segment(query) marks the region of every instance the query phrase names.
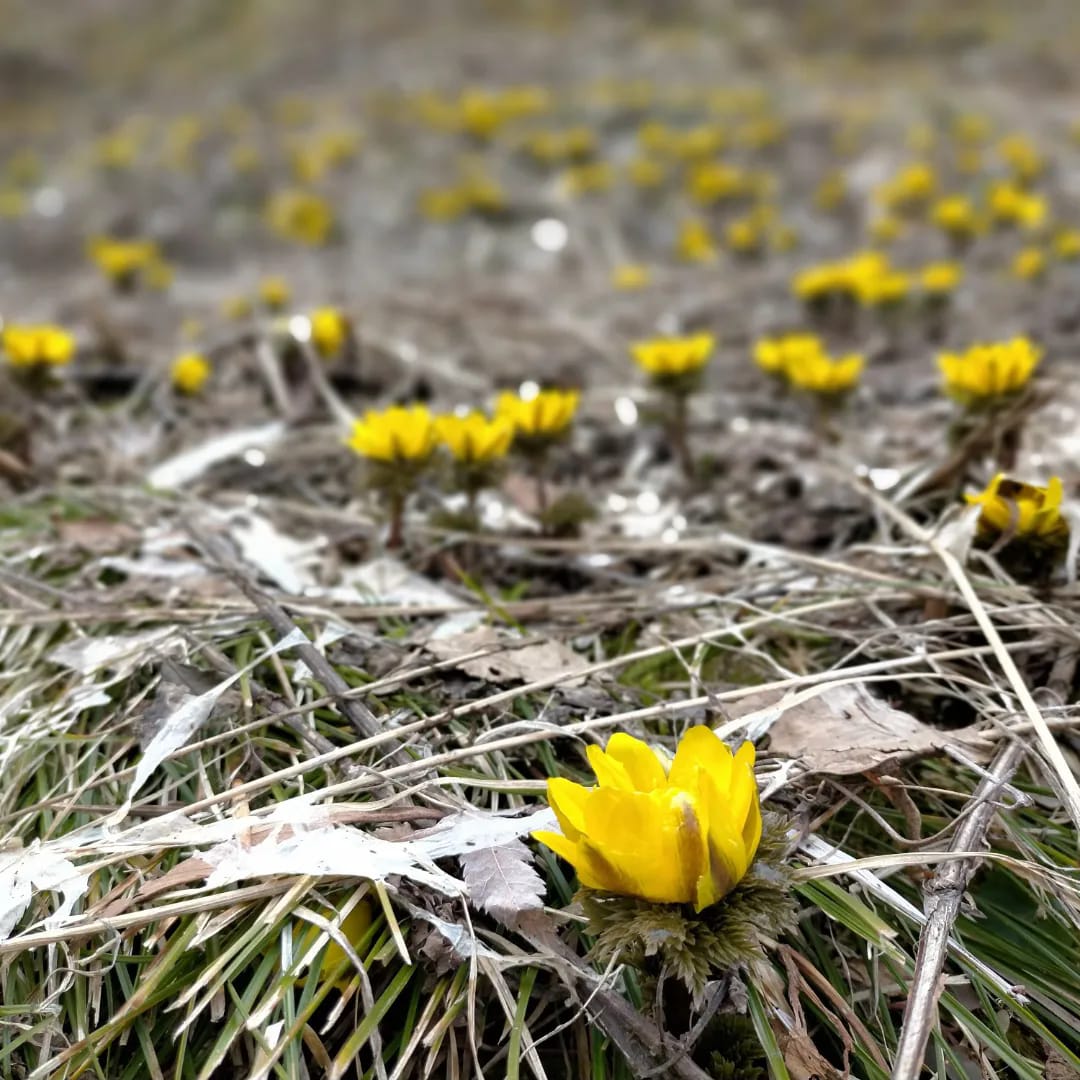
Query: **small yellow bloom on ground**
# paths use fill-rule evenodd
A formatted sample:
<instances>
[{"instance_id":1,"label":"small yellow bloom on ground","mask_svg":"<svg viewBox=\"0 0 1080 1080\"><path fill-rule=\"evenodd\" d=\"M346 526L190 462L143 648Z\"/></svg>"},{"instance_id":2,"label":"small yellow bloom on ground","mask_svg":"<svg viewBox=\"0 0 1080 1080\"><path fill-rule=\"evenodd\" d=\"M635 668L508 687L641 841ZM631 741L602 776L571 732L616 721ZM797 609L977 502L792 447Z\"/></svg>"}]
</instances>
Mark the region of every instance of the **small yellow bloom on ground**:
<instances>
[{"instance_id":1,"label":"small yellow bloom on ground","mask_svg":"<svg viewBox=\"0 0 1080 1080\"><path fill-rule=\"evenodd\" d=\"M824 355L825 351L821 339L816 335L804 333L791 333L778 336L761 338L755 344L753 352L754 360L763 371L773 375L785 375L789 365L796 365L805 362L805 358Z\"/></svg>"},{"instance_id":2,"label":"small yellow bloom on ground","mask_svg":"<svg viewBox=\"0 0 1080 1080\"><path fill-rule=\"evenodd\" d=\"M1028 229L1037 229L1046 220L1047 208L1045 197L1031 193L1014 184L1006 182L999 182L991 186L988 197L988 205L992 220L999 225L1019 226Z\"/></svg>"},{"instance_id":3,"label":"small yellow bloom on ground","mask_svg":"<svg viewBox=\"0 0 1080 1080\"><path fill-rule=\"evenodd\" d=\"M733 251L740 254L747 255L760 251L763 245L764 235L762 226L759 221L751 217L747 217L729 223L725 230L725 239L728 247Z\"/></svg>"},{"instance_id":4,"label":"small yellow bloom on ground","mask_svg":"<svg viewBox=\"0 0 1080 1080\"><path fill-rule=\"evenodd\" d=\"M310 313L311 333L311 341L316 351L325 359L333 358L342 350L348 335L348 321L343 313L337 308L328 306L316 309Z\"/></svg>"},{"instance_id":5,"label":"small yellow bloom on ground","mask_svg":"<svg viewBox=\"0 0 1080 1080\"><path fill-rule=\"evenodd\" d=\"M908 274L893 270L889 270L883 273L871 273L853 276L854 291L859 302L866 306L881 307L899 303L905 299L910 289L910 279Z\"/></svg>"},{"instance_id":6,"label":"small yellow bloom on ground","mask_svg":"<svg viewBox=\"0 0 1080 1080\"><path fill-rule=\"evenodd\" d=\"M974 345L962 353L941 353L938 358L938 364L944 379L945 390L951 397L965 405L973 405L987 402L1016 393L1027 385L1042 355L1042 351L1027 338L1019 337L1007 342Z\"/></svg>"},{"instance_id":7,"label":"small yellow bloom on ground","mask_svg":"<svg viewBox=\"0 0 1080 1080\"><path fill-rule=\"evenodd\" d=\"M334 213L328 202L320 196L302 189L286 189L273 195L266 204L266 219L272 230L285 239L311 246L320 246L328 242L335 225Z\"/></svg>"},{"instance_id":8,"label":"small yellow bloom on ground","mask_svg":"<svg viewBox=\"0 0 1080 1080\"><path fill-rule=\"evenodd\" d=\"M1053 476L1045 488L1012 480L999 472L982 493L965 495L967 503L981 506L979 525L981 530L997 533L1007 533L1019 537L1058 538L1068 531L1068 523L1060 512L1063 495L1061 479Z\"/></svg>"},{"instance_id":9,"label":"small yellow bloom on ground","mask_svg":"<svg viewBox=\"0 0 1080 1080\"><path fill-rule=\"evenodd\" d=\"M588 755L599 784L591 789L559 777L548 780L548 798L562 832L535 832L533 837L573 864L584 887L664 903L690 903L698 913L723 898L740 882L754 861L762 829L752 743L744 743L735 755L711 729L703 726L689 729L680 741L670 765L645 743L624 733L613 734L604 751L590 745Z\"/></svg>"},{"instance_id":10,"label":"small yellow bloom on ground","mask_svg":"<svg viewBox=\"0 0 1080 1080\"><path fill-rule=\"evenodd\" d=\"M656 189L663 185L667 177L667 169L664 163L655 158L642 155L634 158L626 164L626 175L632 185L642 189Z\"/></svg>"},{"instance_id":11,"label":"small yellow bloom on ground","mask_svg":"<svg viewBox=\"0 0 1080 1080\"><path fill-rule=\"evenodd\" d=\"M249 297L244 295L237 295L224 298L221 303L221 312L227 318L233 320L242 320L250 317L253 311L253 306Z\"/></svg>"},{"instance_id":12,"label":"small yellow bloom on ground","mask_svg":"<svg viewBox=\"0 0 1080 1080\"><path fill-rule=\"evenodd\" d=\"M195 394L200 392L210 377L212 370L210 362L202 354L193 352L184 354L176 358L171 369L171 380L174 387L185 394Z\"/></svg>"},{"instance_id":13,"label":"small yellow bloom on ground","mask_svg":"<svg viewBox=\"0 0 1080 1080\"><path fill-rule=\"evenodd\" d=\"M499 395L496 405L496 416L511 421L516 433L527 438L553 438L562 434L570 425L576 412L581 397L577 390L540 390L535 396L525 398L513 393L505 392Z\"/></svg>"},{"instance_id":14,"label":"small yellow bloom on ground","mask_svg":"<svg viewBox=\"0 0 1080 1080\"><path fill-rule=\"evenodd\" d=\"M407 407L393 406L381 411L368 410L361 419L356 421L347 445L362 457L384 464L423 465L430 459L439 442L436 421L427 406L419 404Z\"/></svg>"},{"instance_id":15,"label":"small yellow bloom on ground","mask_svg":"<svg viewBox=\"0 0 1080 1080\"><path fill-rule=\"evenodd\" d=\"M667 379L699 372L711 358L715 347L715 339L712 334L701 333L689 336L659 338L637 342L631 346L631 354L636 363L654 379Z\"/></svg>"},{"instance_id":16,"label":"small yellow bloom on ground","mask_svg":"<svg viewBox=\"0 0 1080 1080\"><path fill-rule=\"evenodd\" d=\"M612 273L612 283L615 288L626 291L632 291L646 287L650 283L651 275L649 270L645 265L628 263L616 267Z\"/></svg>"},{"instance_id":17,"label":"small yellow bloom on ground","mask_svg":"<svg viewBox=\"0 0 1080 1080\"><path fill-rule=\"evenodd\" d=\"M840 208L848 197L847 185L843 173L835 172L824 177L818 185L814 193L813 200L815 207L823 212L830 213Z\"/></svg>"},{"instance_id":18,"label":"small yellow bloom on ground","mask_svg":"<svg viewBox=\"0 0 1080 1080\"><path fill-rule=\"evenodd\" d=\"M1044 275L1047 269L1047 258L1045 252L1040 248L1031 246L1021 249L1016 255L1011 265L1011 271L1014 277L1026 281L1038 280Z\"/></svg>"},{"instance_id":19,"label":"small yellow bloom on ground","mask_svg":"<svg viewBox=\"0 0 1080 1080\"><path fill-rule=\"evenodd\" d=\"M291 290L284 278L276 276L263 278L258 287L260 300L270 311L279 312L289 303L291 296Z\"/></svg>"},{"instance_id":20,"label":"small yellow bloom on ground","mask_svg":"<svg viewBox=\"0 0 1080 1080\"><path fill-rule=\"evenodd\" d=\"M919 275L919 280L922 288L925 293L938 296L946 295L954 291L962 279L963 275L963 268L956 262L940 262L929 264L922 269Z\"/></svg>"},{"instance_id":21,"label":"small yellow bloom on ground","mask_svg":"<svg viewBox=\"0 0 1080 1080\"><path fill-rule=\"evenodd\" d=\"M474 411L465 416L446 415L436 418L436 428L439 439L448 448L455 461L468 465L486 464L505 457L511 446L515 431L513 423L504 416L489 417L479 412Z\"/></svg>"},{"instance_id":22,"label":"small yellow bloom on ground","mask_svg":"<svg viewBox=\"0 0 1080 1080\"><path fill-rule=\"evenodd\" d=\"M1012 171L1017 180L1025 184L1030 183L1040 175L1045 166L1044 159L1027 136L1020 134L1013 134L1001 139L996 150Z\"/></svg>"},{"instance_id":23,"label":"small yellow bloom on ground","mask_svg":"<svg viewBox=\"0 0 1080 1080\"><path fill-rule=\"evenodd\" d=\"M942 198L935 203L931 212L931 219L940 230L956 240L971 240L983 232L983 223L981 217L970 199L962 195L950 195Z\"/></svg>"},{"instance_id":24,"label":"small yellow bloom on ground","mask_svg":"<svg viewBox=\"0 0 1080 1080\"><path fill-rule=\"evenodd\" d=\"M784 369L789 382L796 388L826 397L831 397L845 394L857 385L864 367L864 357L858 353L835 359L825 353L808 350L806 353L790 360Z\"/></svg>"},{"instance_id":25,"label":"small yellow bloom on ground","mask_svg":"<svg viewBox=\"0 0 1080 1080\"><path fill-rule=\"evenodd\" d=\"M938 183L936 174L932 166L926 163L914 163L907 166L878 189L877 194L879 201L889 209L902 212L909 211L925 204L934 195Z\"/></svg>"},{"instance_id":26,"label":"small yellow bloom on ground","mask_svg":"<svg viewBox=\"0 0 1080 1080\"><path fill-rule=\"evenodd\" d=\"M904 225L901 219L891 214L885 214L874 219L869 228L870 236L876 243L885 244L892 243L904 233Z\"/></svg>"},{"instance_id":27,"label":"small yellow bloom on ground","mask_svg":"<svg viewBox=\"0 0 1080 1080\"><path fill-rule=\"evenodd\" d=\"M95 237L88 242L87 251L89 256L103 274L115 285L130 285L140 273L144 273L156 262L160 262L160 255L156 244L151 241L134 241L116 240L106 237Z\"/></svg>"},{"instance_id":28,"label":"small yellow bloom on ground","mask_svg":"<svg viewBox=\"0 0 1080 1080\"><path fill-rule=\"evenodd\" d=\"M604 161L596 161L569 167L561 176L562 187L572 196L579 196L609 191L615 182L615 170L611 163Z\"/></svg>"},{"instance_id":29,"label":"small yellow bloom on ground","mask_svg":"<svg viewBox=\"0 0 1080 1080\"><path fill-rule=\"evenodd\" d=\"M1080 258L1080 229L1062 229L1055 236L1053 241L1054 253L1056 257L1064 261L1070 261Z\"/></svg>"},{"instance_id":30,"label":"small yellow bloom on ground","mask_svg":"<svg viewBox=\"0 0 1080 1080\"><path fill-rule=\"evenodd\" d=\"M67 365L75 353L75 340L71 334L58 326L47 324L10 324L4 327L0 341L10 364L14 367L25 368Z\"/></svg>"},{"instance_id":31,"label":"small yellow bloom on ground","mask_svg":"<svg viewBox=\"0 0 1080 1080\"><path fill-rule=\"evenodd\" d=\"M676 241L676 254L683 261L693 263L704 263L716 261L717 256L717 247L707 224L699 219L690 219L681 224Z\"/></svg>"}]
</instances>

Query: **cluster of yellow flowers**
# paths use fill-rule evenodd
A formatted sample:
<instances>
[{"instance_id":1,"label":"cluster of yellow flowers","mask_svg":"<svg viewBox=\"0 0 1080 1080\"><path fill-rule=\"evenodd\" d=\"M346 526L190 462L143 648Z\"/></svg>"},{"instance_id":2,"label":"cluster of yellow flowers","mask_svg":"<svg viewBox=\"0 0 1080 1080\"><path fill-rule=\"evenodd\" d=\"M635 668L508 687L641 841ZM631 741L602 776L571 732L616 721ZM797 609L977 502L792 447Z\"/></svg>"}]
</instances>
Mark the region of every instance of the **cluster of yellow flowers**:
<instances>
[{"instance_id":1,"label":"cluster of yellow flowers","mask_svg":"<svg viewBox=\"0 0 1080 1080\"><path fill-rule=\"evenodd\" d=\"M998 402L1025 389L1042 356L1042 350L1025 337L1019 337L1009 341L987 344L975 344L962 353L944 352L938 358L946 392L959 403L969 407L977 407Z\"/></svg>"},{"instance_id":2,"label":"cluster of yellow flowers","mask_svg":"<svg viewBox=\"0 0 1080 1080\"><path fill-rule=\"evenodd\" d=\"M819 305L838 300L850 300L869 308L893 307L900 304L918 289L928 299L939 300L949 297L963 279L963 267L955 262L934 262L910 273L895 267L886 255L877 251L866 251L843 260L813 266L798 273L792 281L793 292L807 304Z\"/></svg>"},{"instance_id":3,"label":"cluster of yellow flowers","mask_svg":"<svg viewBox=\"0 0 1080 1080\"><path fill-rule=\"evenodd\" d=\"M120 240L107 237L94 237L87 242L87 254L103 275L118 291L129 291L141 283L153 288L166 288L172 281L172 271L155 242L143 240Z\"/></svg>"},{"instance_id":4,"label":"cluster of yellow flowers","mask_svg":"<svg viewBox=\"0 0 1080 1080\"><path fill-rule=\"evenodd\" d=\"M45 369L68 364L74 355L76 347L75 339L69 332L58 326L50 324L7 324L0 335L0 343L9 363L15 368L28 369Z\"/></svg>"},{"instance_id":5,"label":"cluster of yellow flowers","mask_svg":"<svg viewBox=\"0 0 1080 1080\"><path fill-rule=\"evenodd\" d=\"M858 353L836 358L830 356L820 338L810 333L791 333L774 337L761 338L755 345L753 355L758 366L767 373L785 379L792 387L827 399L845 395L857 385L864 367L864 357Z\"/></svg>"}]
</instances>

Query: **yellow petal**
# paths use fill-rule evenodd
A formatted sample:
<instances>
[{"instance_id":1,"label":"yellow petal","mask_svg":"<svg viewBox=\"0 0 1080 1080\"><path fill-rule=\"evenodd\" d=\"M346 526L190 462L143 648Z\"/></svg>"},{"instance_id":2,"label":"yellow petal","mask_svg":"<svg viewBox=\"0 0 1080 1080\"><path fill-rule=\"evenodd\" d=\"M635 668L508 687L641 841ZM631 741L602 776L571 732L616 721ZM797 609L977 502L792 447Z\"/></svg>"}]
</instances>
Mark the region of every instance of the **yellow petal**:
<instances>
[{"instance_id":1,"label":"yellow petal","mask_svg":"<svg viewBox=\"0 0 1080 1080\"><path fill-rule=\"evenodd\" d=\"M629 791L634 789L634 785L631 780L626 768L618 758L609 755L596 744L587 746L586 753L590 765L596 775L599 786Z\"/></svg>"},{"instance_id":2,"label":"yellow petal","mask_svg":"<svg viewBox=\"0 0 1080 1080\"><path fill-rule=\"evenodd\" d=\"M720 790L726 789L730 779L733 755L727 746L711 728L703 725L690 728L680 739L668 776L668 782L671 786L691 791L697 790L699 780L696 770L700 769L709 776Z\"/></svg>"},{"instance_id":3,"label":"yellow petal","mask_svg":"<svg viewBox=\"0 0 1080 1080\"><path fill-rule=\"evenodd\" d=\"M585 827L585 804L592 790L564 778L550 778L547 784L548 801L558 820L563 831L567 836L576 841Z\"/></svg>"},{"instance_id":4,"label":"yellow petal","mask_svg":"<svg viewBox=\"0 0 1080 1080\"><path fill-rule=\"evenodd\" d=\"M654 751L644 742L625 733L620 732L611 736L606 747L606 756L622 764L632 787L640 791L648 792L667 784L667 777L663 765Z\"/></svg>"}]
</instances>

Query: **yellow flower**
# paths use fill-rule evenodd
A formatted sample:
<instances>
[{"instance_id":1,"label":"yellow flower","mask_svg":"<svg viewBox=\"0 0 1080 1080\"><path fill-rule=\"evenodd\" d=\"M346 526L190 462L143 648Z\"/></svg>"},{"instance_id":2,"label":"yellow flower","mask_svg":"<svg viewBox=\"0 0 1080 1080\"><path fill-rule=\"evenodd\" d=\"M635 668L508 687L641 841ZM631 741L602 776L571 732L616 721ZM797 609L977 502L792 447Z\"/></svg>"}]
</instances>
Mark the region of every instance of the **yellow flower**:
<instances>
[{"instance_id":1,"label":"yellow flower","mask_svg":"<svg viewBox=\"0 0 1080 1080\"><path fill-rule=\"evenodd\" d=\"M653 189L661 187L667 178L667 169L663 163L655 158L642 155L634 158L627 163L626 168L627 177L633 186L644 189Z\"/></svg>"},{"instance_id":2,"label":"yellow flower","mask_svg":"<svg viewBox=\"0 0 1080 1080\"><path fill-rule=\"evenodd\" d=\"M468 465L486 464L504 457L510 449L515 431L513 423L504 416L491 418L474 411L465 416L446 415L436 418L436 428L439 439L449 450L456 461Z\"/></svg>"},{"instance_id":3,"label":"yellow flower","mask_svg":"<svg viewBox=\"0 0 1080 1080\"><path fill-rule=\"evenodd\" d=\"M910 210L926 203L934 194L937 188L937 177L931 165L924 163L914 163L907 166L898 174L879 188L877 192L878 199L888 208L899 211Z\"/></svg>"},{"instance_id":4,"label":"yellow flower","mask_svg":"<svg viewBox=\"0 0 1080 1080\"><path fill-rule=\"evenodd\" d=\"M676 255L685 262L698 263L714 262L717 257L717 247L706 223L699 219L690 219L681 224L676 241Z\"/></svg>"},{"instance_id":5,"label":"yellow flower","mask_svg":"<svg viewBox=\"0 0 1080 1080\"><path fill-rule=\"evenodd\" d=\"M904 230L903 221L892 215L886 214L874 219L869 228L871 237L876 243L887 244L891 243L900 237Z\"/></svg>"},{"instance_id":6,"label":"yellow flower","mask_svg":"<svg viewBox=\"0 0 1080 1080\"><path fill-rule=\"evenodd\" d=\"M963 195L950 195L942 198L935 203L931 212L932 221L937 227L950 236L962 240L972 239L982 231L983 226L982 221L972 201Z\"/></svg>"},{"instance_id":7,"label":"yellow flower","mask_svg":"<svg viewBox=\"0 0 1080 1080\"><path fill-rule=\"evenodd\" d=\"M725 230L725 239L729 248L733 251L743 254L751 254L759 251L762 245L763 237L762 227L758 220L751 217L747 217L729 223Z\"/></svg>"},{"instance_id":8,"label":"yellow flower","mask_svg":"<svg viewBox=\"0 0 1080 1080\"><path fill-rule=\"evenodd\" d=\"M905 273L893 270L882 273L870 273L853 277L855 295L860 302L867 306L885 306L898 303L906 298L910 288L910 277Z\"/></svg>"},{"instance_id":9,"label":"yellow flower","mask_svg":"<svg viewBox=\"0 0 1080 1080\"><path fill-rule=\"evenodd\" d=\"M12 367L28 368L40 366L61 366L70 363L75 351L75 341L72 335L60 327L53 325L10 324L4 327L0 341Z\"/></svg>"},{"instance_id":10,"label":"yellow flower","mask_svg":"<svg viewBox=\"0 0 1080 1080\"><path fill-rule=\"evenodd\" d=\"M260 300L270 311L279 312L288 304L291 297L291 290L285 279L275 276L263 278L258 287Z\"/></svg>"},{"instance_id":11,"label":"yellow flower","mask_svg":"<svg viewBox=\"0 0 1080 1080\"><path fill-rule=\"evenodd\" d=\"M332 307L320 307L310 313L311 333L311 341L316 351L325 359L332 358L342 350L348 335L348 320L339 309Z\"/></svg>"},{"instance_id":12,"label":"yellow flower","mask_svg":"<svg viewBox=\"0 0 1080 1080\"><path fill-rule=\"evenodd\" d=\"M95 237L88 242L87 251L90 258L110 281L117 285L131 284L139 273L145 272L156 263L161 261L157 245L151 241L132 241L116 240L106 237Z\"/></svg>"},{"instance_id":13,"label":"yellow flower","mask_svg":"<svg viewBox=\"0 0 1080 1080\"><path fill-rule=\"evenodd\" d=\"M707 206L744 197L748 193L749 179L742 169L724 162L708 162L695 166L687 175L687 191L691 198L700 205Z\"/></svg>"},{"instance_id":14,"label":"yellow flower","mask_svg":"<svg viewBox=\"0 0 1080 1080\"><path fill-rule=\"evenodd\" d=\"M1043 276L1047 268L1047 260L1045 252L1041 248L1028 246L1022 249L1016 254L1011 266L1011 271L1014 277L1026 281L1037 280Z\"/></svg>"},{"instance_id":15,"label":"yellow flower","mask_svg":"<svg viewBox=\"0 0 1080 1080\"><path fill-rule=\"evenodd\" d=\"M715 345L713 334L702 333L688 336L660 338L642 341L631 345L631 354L636 363L654 379L663 380L699 372L711 358Z\"/></svg>"},{"instance_id":16,"label":"yellow flower","mask_svg":"<svg viewBox=\"0 0 1080 1080\"><path fill-rule=\"evenodd\" d=\"M249 142L238 142L232 146L229 152L229 160L232 170L239 174L253 173L261 167L262 157L258 147Z\"/></svg>"},{"instance_id":17,"label":"yellow flower","mask_svg":"<svg viewBox=\"0 0 1080 1080\"><path fill-rule=\"evenodd\" d=\"M1000 156L1010 168L1018 180L1024 183L1029 183L1038 177L1043 170L1045 164L1042 157L1028 138L1020 133L1004 137L999 143L997 149Z\"/></svg>"},{"instance_id":18,"label":"yellow flower","mask_svg":"<svg viewBox=\"0 0 1080 1080\"><path fill-rule=\"evenodd\" d=\"M469 207L467 197L459 186L428 189L420 193L418 205L421 215L429 221L440 223L454 220L466 213Z\"/></svg>"},{"instance_id":19,"label":"yellow flower","mask_svg":"<svg viewBox=\"0 0 1080 1080\"><path fill-rule=\"evenodd\" d=\"M851 390L859 381L864 365L863 355L852 354L835 360L823 351L807 350L786 363L784 371L791 384L797 388L827 397L843 394Z\"/></svg>"},{"instance_id":20,"label":"yellow flower","mask_svg":"<svg viewBox=\"0 0 1080 1080\"><path fill-rule=\"evenodd\" d=\"M144 269L144 280L149 288L160 291L167 290L172 283L175 275L174 268L165 260L159 257L155 257L149 261Z\"/></svg>"},{"instance_id":21,"label":"yellow flower","mask_svg":"<svg viewBox=\"0 0 1080 1080\"><path fill-rule=\"evenodd\" d=\"M924 267L920 273L920 283L925 293L936 295L944 295L952 292L960 282L963 276L963 270L959 264L952 262L931 263Z\"/></svg>"},{"instance_id":22,"label":"yellow flower","mask_svg":"<svg viewBox=\"0 0 1080 1080\"><path fill-rule=\"evenodd\" d=\"M518 435L528 438L553 438L561 434L568 428L574 417L579 403L580 395L577 390L540 390L535 396L524 398L508 391L499 395L496 405L496 416L510 421Z\"/></svg>"},{"instance_id":23,"label":"yellow flower","mask_svg":"<svg viewBox=\"0 0 1080 1080\"><path fill-rule=\"evenodd\" d=\"M815 190L813 200L816 208L827 213L832 212L840 208L848 197L847 185L843 174L839 172L834 172L822 179Z\"/></svg>"},{"instance_id":24,"label":"yellow flower","mask_svg":"<svg viewBox=\"0 0 1080 1080\"><path fill-rule=\"evenodd\" d=\"M969 504L982 506L978 524L984 532L1007 533L1020 537L1059 538L1068 531L1068 524L1060 512L1063 493L1060 477L1052 477L1045 488L1012 480L1000 472L991 481L985 490L978 495L968 494L964 496Z\"/></svg>"},{"instance_id":25,"label":"yellow flower","mask_svg":"<svg viewBox=\"0 0 1080 1080\"><path fill-rule=\"evenodd\" d=\"M754 360L761 369L770 374L785 374L789 366L796 366L805 362L807 357L824 355L824 347L819 336L805 333L790 333L783 335L759 339L755 344L753 352Z\"/></svg>"},{"instance_id":26,"label":"yellow flower","mask_svg":"<svg viewBox=\"0 0 1080 1080\"><path fill-rule=\"evenodd\" d=\"M409 407L393 406L382 411L367 411L361 420L356 421L347 445L362 457L381 463L418 466L427 463L439 443L436 421L426 406L417 404Z\"/></svg>"},{"instance_id":27,"label":"yellow flower","mask_svg":"<svg viewBox=\"0 0 1080 1080\"><path fill-rule=\"evenodd\" d=\"M185 394L196 394L201 390L210 377L212 370L210 362L202 354L193 352L184 354L176 358L171 369L171 380L174 387Z\"/></svg>"},{"instance_id":28,"label":"yellow flower","mask_svg":"<svg viewBox=\"0 0 1080 1080\"><path fill-rule=\"evenodd\" d=\"M989 210L992 218L996 223L1004 225L1017 225L1029 229L1037 229L1045 220L1047 211L1046 202L1042 196L1030 193L1012 183L998 182L991 187L988 196Z\"/></svg>"},{"instance_id":29,"label":"yellow flower","mask_svg":"<svg viewBox=\"0 0 1080 1080\"><path fill-rule=\"evenodd\" d=\"M645 265L628 263L617 266L612 273L612 283L614 287L621 290L630 291L646 287L650 283L651 277L649 269Z\"/></svg>"},{"instance_id":30,"label":"yellow flower","mask_svg":"<svg viewBox=\"0 0 1080 1080\"><path fill-rule=\"evenodd\" d=\"M605 751L591 745L586 752L599 784L591 789L559 777L548 780L548 800L561 826L561 833L541 831L532 836L574 865L583 886L660 903L686 903L699 912L726 896L746 874L756 854L762 827L752 743L745 743L734 755L713 731L703 726L689 729L680 741L670 766L644 742L620 732L611 737Z\"/></svg>"},{"instance_id":31,"label":"yellow flower","mask_svg":"<svg viewBox=\"0 0 1080 1080\"><path fill-rule=\"evenodd\" d=\"M615 171L611 163L604 161L595 161L590 163L573 166L564 171L561 178L562 185L570 195L577 196L608 191L613 185L615 178Z\"/></svg>"},{"instance_id":32,"label":"yellow flower","mask_svg":"<svg viewBox=\"0 0 1080 1080\"><path fill-rule=\"evenodd\" d=\"M272 230L285 239L311 246L324 245L330 237L335 224L333 211L325 199L311 192L301 189L286 189L274 194L269 200L266 207L266 219Z\"/></svg>"},{"instance_id":33,"label":"yellow flower","mask_svg":"<svg viewBox=\"0 0 1080 1080\"><path fill-rule=\"evenodd\" d=\"M1064 261L1070 261L1080 258L1080 229L1062 229L1055 235L1053 243L1055 256Z\"/></svg>"},{"instance_id":34,"label":"yellow flower","mask_svg":"<svg viewBox=\"0 0 1080 1080\"><path fill-rule=\"evenodd\" d=\"M938 364L944 379L945 390L950 396L964 404L977 404L1018 392L1027 385L1042 355L1042 351L1027 338L1019 337L1007 342L973 345L963 353L941 353L938 358Z\"/></svg>"}]
</instances>

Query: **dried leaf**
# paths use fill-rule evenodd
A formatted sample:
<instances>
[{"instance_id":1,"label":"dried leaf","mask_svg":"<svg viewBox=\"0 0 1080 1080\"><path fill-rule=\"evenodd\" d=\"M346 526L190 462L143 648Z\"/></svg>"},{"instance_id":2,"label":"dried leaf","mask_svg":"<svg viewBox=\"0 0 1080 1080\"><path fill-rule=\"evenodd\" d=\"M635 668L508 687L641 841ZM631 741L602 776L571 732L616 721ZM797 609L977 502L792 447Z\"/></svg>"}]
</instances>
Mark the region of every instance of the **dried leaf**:
<instances>
[{"instance_id":1,"label":"dried leaf","mask_svg":"<svg viewBox=\"0 0 1080 1080\"><path fill-rule=\"evenodd\" d=\"M78 870L68 859L60 855L44 851L36 842L28 849L0 853L0 941L9 937L36 893L47 891L60 892L63 896L53 915L46 920L46 926L56 925L72 912L75 904L87 891L89 879L87 874Z\"/></svg>"},{"instance_id":2,"label":"dried leaf","mask_svg":"<svg viewBox=\"0 0 1080 1080\"><path fill-rule=\"evenodd\" d=\"M812 697L800 699L794 694L789 706L780 692L767 691L742 699L732 711L737 718L756 712L776 713L768 728L772 753L799 761L807 771L849 775L877 769L889 760L910 758L934 753L949 745L966 745L974 742L975 728L946 731L937 729L871 695L862 683L826 687Z\"/></svg>"},{"instance_id":3,"label":"dried leaf","mask_svg":"<svg viewBox=\"0 0 1080 1080\"><path fill-rule=\"evenodd\" d=\"M545 883L533 867L531 852L519 839L507 844L462 855L460 859L464 878L470 897L475 905L505 924L515 924L518 915L526 911L542 909Z\"/></svg>"},{"instance_id":4,"label":"dried leaf","mask_svg":"<svg viewBox=\"0 0 1080 1080\"><path fill-rule=\"evenodd\" d=\"M428 641L425 647L440 660L448 661L487 649L492 650L485 655L462 660L454 666L471 676L491 683L533 682L583 670L589 665L570 648L553 639L541 642L515 647L514 638L488 625L463 634ZM584 678L573 676L564 680L562 685L578 687Z\"/></svg>"}]
</instances>

